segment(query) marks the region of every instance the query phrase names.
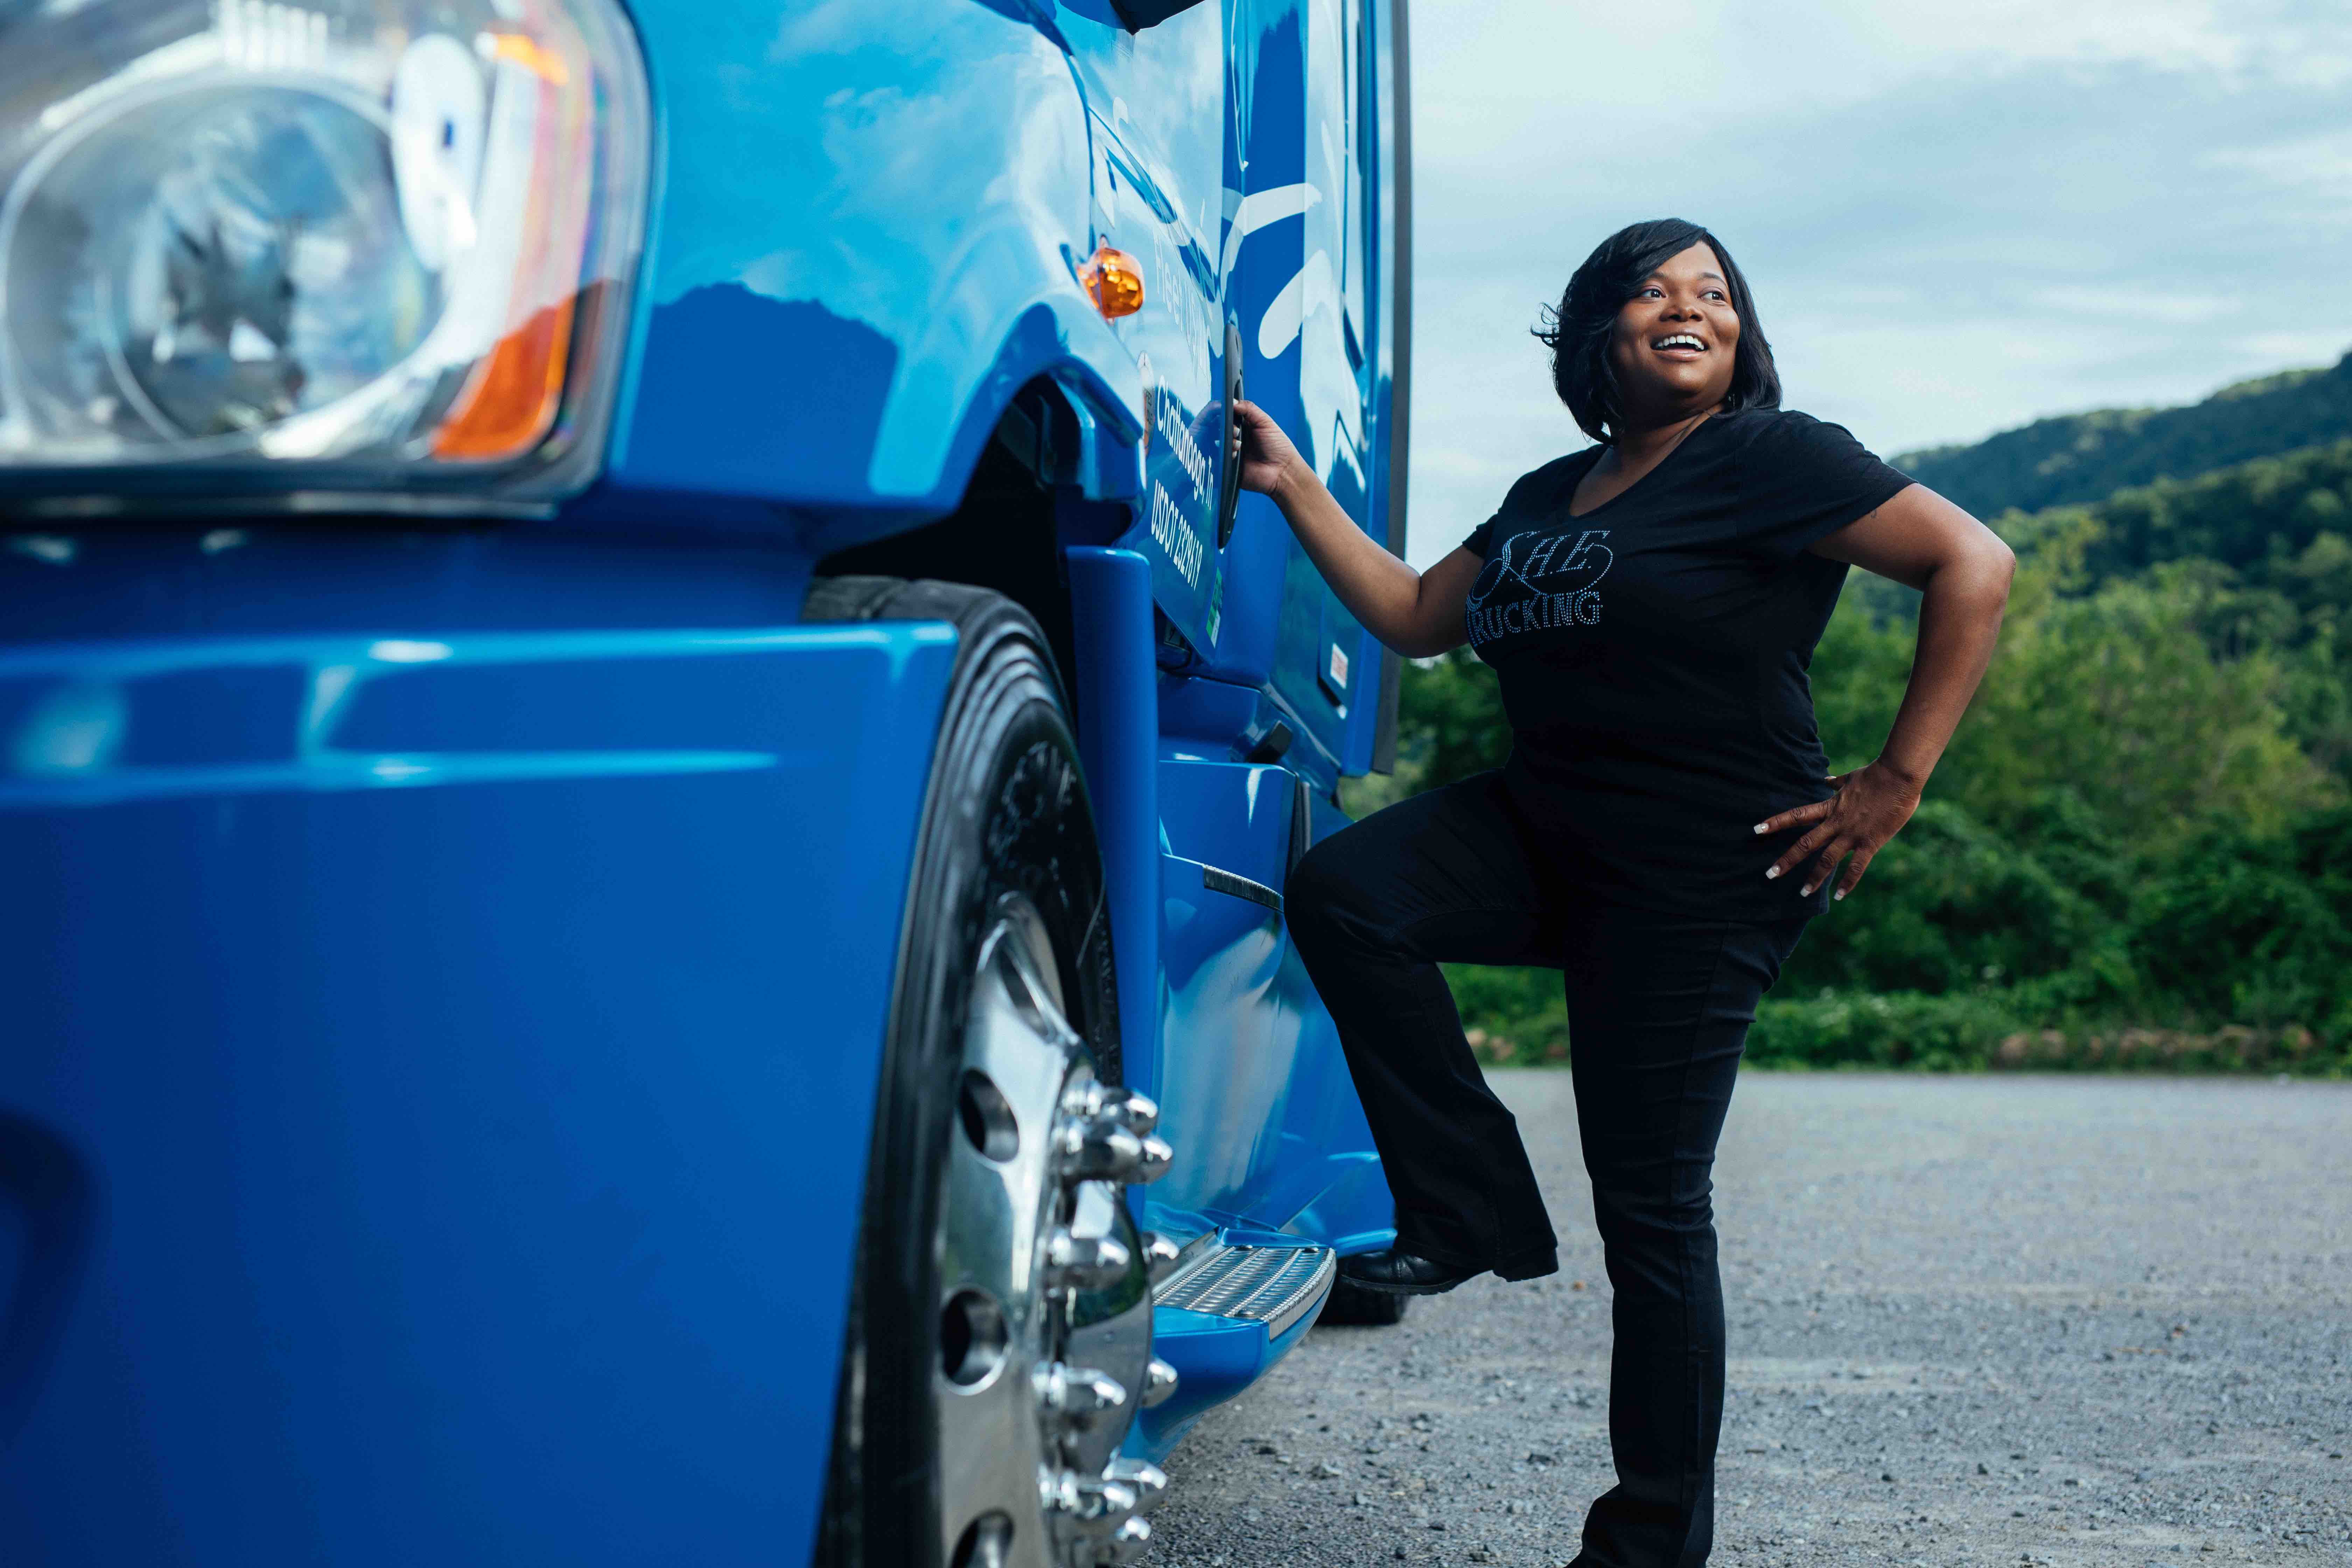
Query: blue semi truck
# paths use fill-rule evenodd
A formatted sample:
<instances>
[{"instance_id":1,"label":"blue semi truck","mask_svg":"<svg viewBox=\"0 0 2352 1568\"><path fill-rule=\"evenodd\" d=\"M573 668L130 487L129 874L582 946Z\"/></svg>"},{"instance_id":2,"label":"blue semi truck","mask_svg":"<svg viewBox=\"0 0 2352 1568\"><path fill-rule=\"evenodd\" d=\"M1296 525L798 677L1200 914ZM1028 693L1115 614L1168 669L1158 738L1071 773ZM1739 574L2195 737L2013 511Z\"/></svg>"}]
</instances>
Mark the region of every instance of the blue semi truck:
<instances>
[{"instance_id":1,"label":"blue semi truck","mask_svg":"<svg viewBox=\"0 0 2352 1568\"><path fill-rule=\"evenodd\" d=\"M806 1564L971 1568L1133 1561L1185 1427L1263 1374L1330 1305L1337 1258L1390 1242L1392 1207L1332 1029L1282 926L1285 873L1340 816L1339 778L1387 766L1399 673L1235 475L1234 397L1272 410L1368 533L1403 549L1408 233L1403 0L86 0L0 5L0 1562L22 1565Z\"/></svg>"}]
</instances>

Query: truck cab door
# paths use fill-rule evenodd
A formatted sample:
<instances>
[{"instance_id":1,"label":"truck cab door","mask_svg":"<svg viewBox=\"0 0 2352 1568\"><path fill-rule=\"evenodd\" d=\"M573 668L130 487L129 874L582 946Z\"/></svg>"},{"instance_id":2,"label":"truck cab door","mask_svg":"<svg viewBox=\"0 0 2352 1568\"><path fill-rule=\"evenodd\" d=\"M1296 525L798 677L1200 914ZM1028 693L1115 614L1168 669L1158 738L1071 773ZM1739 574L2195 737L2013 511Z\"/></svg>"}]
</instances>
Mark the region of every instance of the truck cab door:
<instances>
[{"instance_id":1,"label":"truck cab door","mask_svg":"<svg viewBox=\"0 0 2352 1568\"><path fill-rule=\"evenodd\" d=\"M1225 285L1217 260L1223 223L1226 151L1223 106L1227 33L1223 6L1199 5L1168 12L1142 33L1130 36L1111 0L1064 0L1057 16L1087 105L1093 170L1093 238L1133 257L1144 279L1142 308L1109 323L1141 373L1145 407L1144 487L1136 521L1118 542L1151 563L1154 602L1167 631L1181 648L1213 648L1222 629L1220 519L1226 511L1223 403L1227 358Z\"/></svg>"},{"instance_id":2,"label":"truck cab door","mask_svg":"<svg viewBox=\"0 0 2352 1568\"><path fill-rule=\"evenodd\" d=\"M1261 353L1295 352L1303 452L1349 515L1377 536L1366 416L1373 394L1371 212L1365 162L1372 144L1367 120L1372 108L1366 0L1301 0L1307 52L1303 165L1307 196L1299 270L1277 295L1259 331ZM1377 662L1366 657L1367 637L1294 544L1274 675L1276 690L1304 719L1317 742L1345 764L1349 714L1379 683Z\"/></svg>"}]
</instances>

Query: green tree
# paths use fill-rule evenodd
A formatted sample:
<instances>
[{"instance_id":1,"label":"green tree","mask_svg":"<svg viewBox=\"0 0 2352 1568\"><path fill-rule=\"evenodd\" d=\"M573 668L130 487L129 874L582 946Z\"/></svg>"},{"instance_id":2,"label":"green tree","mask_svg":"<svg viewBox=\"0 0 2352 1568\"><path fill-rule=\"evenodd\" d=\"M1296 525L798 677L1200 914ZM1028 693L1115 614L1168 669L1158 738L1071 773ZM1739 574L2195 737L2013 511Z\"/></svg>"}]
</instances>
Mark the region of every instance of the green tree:
<instances>
[{"instance_id":1,"label":"green tree","mask_svg":"<svg viewBox=\"0 0 2352 1568\"><path fill-rule=\"evenodd\" d=\"M2014 828L2021 807L2051 788L2074 788L2124 843L2151 847L2169 844L2217 816L2271 830L2332 798L2332 784L2284 731L2287 671L2267 650L2227 661L2216 658L2200 633L2208 599L2192 571L2162 571L2144 579L2113 584L2084 599L2063 599L2030 582L2008 624L1986 680L1932 785L1990 824Z\"/></svg>"},{"instance_id":2,"label":"green tree","mask_svg":"<svg viewBox=\"0 0 2352 1568\"><path fill-rule=\"evenodd\" d=\"M2352 427L2352 355L2327 370L2292 370L2226 388L2197 405L2169 409L2109 409L2048 418L1972 445L1904 454L1897 465L1952 500L1988 519L2009 508L2038 510L2059 504L2098 501L2124 487L2147 484L2168 476L2185 477L2336 438Z\"/></svg>"},{"instance_id":3,"label":"green tree","mask_svg":"<svg viewBox=\"0 0 2352 1568\"><path fill-rule=\"evenodd\" d=\"M2214 1017L2272 1026L2299 1023L2341 1033L2352 1027L2352 810L2315 814L2286 831L2264 833L2220 824L2200 837L2140 889L2136 901L2130 942L2142 967Z\"/></svg>"},{"instance_id":4,"label":"green tree","mask_svg":"<svg viewBox=\"0 0 2352 1568\"><path fill-rule=\"evenodd\" d=\"M1511 730L1502 706L1498 683L1494 671L1465 646L1432 659L1415 661L1407 668L1400 699L1400 733L1411 735L1414 757L1422 766L1422 787L1436 787L1502 763L1511 749Z\"/></svg>"}]
</instances>

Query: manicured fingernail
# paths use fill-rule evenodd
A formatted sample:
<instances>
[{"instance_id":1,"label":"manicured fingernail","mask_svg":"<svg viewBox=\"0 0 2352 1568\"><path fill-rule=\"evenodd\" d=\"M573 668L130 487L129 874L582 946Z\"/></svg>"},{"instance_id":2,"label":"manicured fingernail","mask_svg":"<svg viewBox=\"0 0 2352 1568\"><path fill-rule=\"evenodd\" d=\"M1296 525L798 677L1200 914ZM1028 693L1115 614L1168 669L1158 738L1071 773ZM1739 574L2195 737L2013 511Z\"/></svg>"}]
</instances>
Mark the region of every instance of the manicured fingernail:
<instances>
[{"instance_id":1,"label":"manicured fingernail","mask_svg":"<svg viewBox=\"0 0 2352 1568\"><path fill-rule=\"evenodd\" d=\"M1753 832L1758 835L1762 835L1768 831L1768 824L1759 823L1754 826Z\"/></svg>"},{"instance_id":2,"label":"manicured fingernail","mask_svg":"<svg viewBox=\"0 0 2352 1568\"><path fill-rule=\"evenodd\" d=\"M1766 879L1775 879L1781 874L1779 867L1768 868L1765 873Z\"/></svg>"},{"instance_id":3,"label":"manicured fingernail","mask_svg":"<svg viewBox=\"0 0 2352 1568\"><path fill-rule=\"evenodd\" d=\"M1844 890L1841 889L1833 894L1833 901L1843 901L1846 894Z\"/></svg>"},{"instance_id":4,"label":"manicured fingernail","mask_svg":"<svg viewBox=\"0 0 2352 1568\"><path fill-rule=\"evenodd\" d=\"M1807 886L1801 889L1801 896L1811 896L1815 890L1815 886Z\"/></svg>"}]
</instances>

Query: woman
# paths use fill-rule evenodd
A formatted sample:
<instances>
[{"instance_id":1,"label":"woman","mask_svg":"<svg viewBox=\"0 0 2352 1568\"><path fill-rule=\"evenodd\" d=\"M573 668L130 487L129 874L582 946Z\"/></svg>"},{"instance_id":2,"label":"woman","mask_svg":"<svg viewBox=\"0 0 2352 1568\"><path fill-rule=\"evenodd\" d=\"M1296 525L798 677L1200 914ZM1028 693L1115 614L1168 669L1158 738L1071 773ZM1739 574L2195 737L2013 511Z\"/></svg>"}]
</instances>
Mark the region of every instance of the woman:
<instances>
[{"instance_id":1,"label":"woman","mask_svg":"<svg viewBox=\"0 0 2352 1568\"><path fill-rule=\"evenodd\" d=\"M1486 1269L1517 1280L1556 1271L1555 1238L1512 1117L1486 1087L1437 964L1442 961L1552 966L1564 971L1580 1131L1615 1302L1610 1429L1619 1482L1589 1510L1578 1568L1685 1568L1707 1558L1726 1353L1708 1177L1748 1024L1810 919L1854 889L1875 853L1907 820L1988 665L2015 562L2004 543L1967 513L1876 459L1843 429L1779 407L1779 381L1745 281L1720 243L1691 223L1663 219L1612 235L1573 275L1549 331L1557 392L1594 445L1521 478L1493 518L1423 574L1359 531L1264 411L1240 404L1244 485L1271 496L1339 599L1389 647L1415 658L1469 643L1496 671L1516 741L1506 766L1397 804L1325 840L1290 877L1286 906L1297 946L1333 1014L1397 1204L1395 1247L1345 1262L1345 1277L1373 1291L1441 1292ZM1906 698L1878 758L1827 783L1805 671L1851 563L1925 591Z\"/></svg>"}]
</instances>

